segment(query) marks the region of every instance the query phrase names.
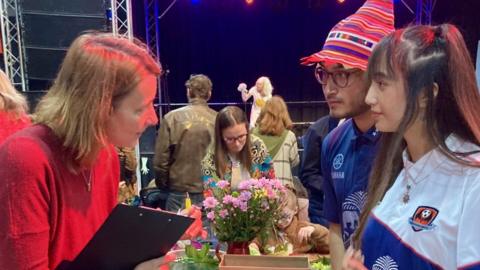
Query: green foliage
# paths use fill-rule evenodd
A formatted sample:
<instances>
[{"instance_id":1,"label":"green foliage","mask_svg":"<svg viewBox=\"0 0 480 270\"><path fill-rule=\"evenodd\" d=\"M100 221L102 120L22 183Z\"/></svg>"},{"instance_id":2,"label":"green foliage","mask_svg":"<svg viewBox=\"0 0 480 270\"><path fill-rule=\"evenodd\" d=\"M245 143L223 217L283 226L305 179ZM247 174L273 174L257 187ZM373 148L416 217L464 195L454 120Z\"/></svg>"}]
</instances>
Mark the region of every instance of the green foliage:
<instances>
[{"instance_id":1,"label":"green foliage","mask_svg":"<svg viewBox=\"0 0 480 270\"><path fill-rule=\"evenodd\" d=\"M207 243L208 244L203 244L201 249L197 249L190 245L185 246L185 256L184 256L177 260L177 262L187 263L204 264L218 266L219 262L213 255L209 253L210 249L210 245Z\"/></svg>"},{"instance_id":2,"label":"green foliage","mask_svg":"<svg viewBox=\"0 0 480 270\"><path fill-rule=\"evenodd\" d=\"M330 259L326 257L322 256L323 257L319 257L318 259L311 262L310 267L313 270L331 270L330 261Z\"/></svg>"}]
</instances>

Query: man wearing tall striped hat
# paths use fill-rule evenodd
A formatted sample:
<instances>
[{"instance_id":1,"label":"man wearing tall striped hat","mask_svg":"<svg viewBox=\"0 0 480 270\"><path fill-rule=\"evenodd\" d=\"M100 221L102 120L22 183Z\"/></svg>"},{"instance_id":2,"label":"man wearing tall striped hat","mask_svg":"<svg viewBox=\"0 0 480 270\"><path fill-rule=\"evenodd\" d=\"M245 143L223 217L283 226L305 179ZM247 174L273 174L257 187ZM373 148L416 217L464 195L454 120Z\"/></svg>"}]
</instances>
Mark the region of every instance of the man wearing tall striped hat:
<instances>
[{"instance_id":1,"label":"man wearing tall striped hat","mask_svg":"<svg viewBox=\"0 0 480 270\"><path fill-rule=\"evenodd\" d=\"M333 270L341 269L341 263L345 250L350 244L350 239L358 224L359 216L366 199L366 190L370 171L376 151L380 135L375 129L374 122L369 106L364 102L370 83L366 75L366 71L368 60L373 48L381 39L394 30L393 0L367 0L357 12L336 24L329 33L321 51L302 59L302 64L309 65L315 65L315 75L318 81L322 85L330 111L330 115L335 118L349 118L345 122L336 128L325 137L322 147L321 160L323 179L322 185L325 196L323 208L324 215L330 224L330 251Z\"/></svg>"}]
</instances>

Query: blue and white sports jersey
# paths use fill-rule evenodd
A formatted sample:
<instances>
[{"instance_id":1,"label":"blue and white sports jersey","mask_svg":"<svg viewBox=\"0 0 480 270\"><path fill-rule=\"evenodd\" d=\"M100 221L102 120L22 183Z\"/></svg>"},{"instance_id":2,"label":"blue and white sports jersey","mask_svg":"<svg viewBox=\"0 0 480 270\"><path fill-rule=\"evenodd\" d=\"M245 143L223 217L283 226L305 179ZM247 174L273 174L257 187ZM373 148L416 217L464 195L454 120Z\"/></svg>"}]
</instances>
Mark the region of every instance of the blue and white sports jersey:
<instances>
[{"instance_id":1,"label":"blue and white sports jersey","mask_svg":"<svg viewBox=\"0 0 480 270\"><path fill-rule=\"evenodd\" d=\"M329 133L323 142L321 160L324 179L323 188L325 196L324 205L324 215L327 220L332 223L340 224L342 229L342 235L345 247L349 247L351 236L358 226L360 213L366 201L366 190L370 171L377 149L377 143L380 137L380 133L373 127L364 133L359 132L352 119L349 119Z\"/></svg>"},{"instance_id":2,"label":"blue and white sports jersey","mask_svg":"<svg viewBox=\"0 0 480 270\"><path fill-rule=\"evenodd\" d=\"M405 151L403 156L404 168L379 205L375 207L367 223L362 241L362 248L365 258L365 264L368 269L480 269L480 168L475 168L462 165L449 159L437 149L426 154L414 164L410 162ZM480 161L479 147L461 140L454 136L449 136L445 143L452 151L472 153L469 157ZM407 182L411 185L408 202L404 203L403 198L407 191L406 186Z\"/></svg>"}]
</instances>

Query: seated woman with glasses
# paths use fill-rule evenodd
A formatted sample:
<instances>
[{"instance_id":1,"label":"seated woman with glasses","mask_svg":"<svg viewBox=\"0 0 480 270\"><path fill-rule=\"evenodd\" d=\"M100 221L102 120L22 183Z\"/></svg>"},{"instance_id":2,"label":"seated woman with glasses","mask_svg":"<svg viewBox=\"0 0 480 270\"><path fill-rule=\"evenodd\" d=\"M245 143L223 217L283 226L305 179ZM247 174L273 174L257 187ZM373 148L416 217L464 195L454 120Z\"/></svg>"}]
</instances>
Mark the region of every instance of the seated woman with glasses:
<instances>
[{"instance_id":1,"label":"seated woman with glasses","mask_svg":"<svg viewBox=\"0 0 480 270\"><path fill-rule=\"evenodd\" d=\"M218 113L215 123L215 140L208 150L202 162L202 177L205 189L213 188L219 180L225 180L230 182L231 186L235 189L242 180L254 178L257 179L264 177L270 179L275 177L272 160L264 143L257 137L249 133L247 118L245 112L239 108L234 106L227 106Z\"/></svg>"}]
</instances>

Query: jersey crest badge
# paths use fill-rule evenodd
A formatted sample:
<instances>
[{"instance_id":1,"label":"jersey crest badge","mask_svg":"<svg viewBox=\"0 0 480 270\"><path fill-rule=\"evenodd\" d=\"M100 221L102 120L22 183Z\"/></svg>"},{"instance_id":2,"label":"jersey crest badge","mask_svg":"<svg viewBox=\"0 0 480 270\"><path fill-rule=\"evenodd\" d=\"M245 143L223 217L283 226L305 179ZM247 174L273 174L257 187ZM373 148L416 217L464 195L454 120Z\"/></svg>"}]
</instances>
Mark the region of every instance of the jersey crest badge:
<instances>
[{"instance_id":1,"label":"jersey crest badge","mask_svg":"<svg viewBox=\"0 0 480 270\"><path fill-rule=\"evenodd\" d=\"M412 217L409 219L409 223L412 227L412 229L416 232L427 230L432 230L437 226L433 224L432 224L439 212L438 210L432 207L426 206L419 206L416 210Z\"/></svg>"}]
</instances>

